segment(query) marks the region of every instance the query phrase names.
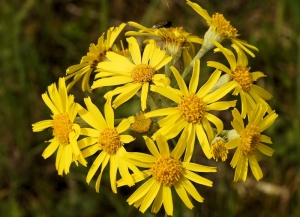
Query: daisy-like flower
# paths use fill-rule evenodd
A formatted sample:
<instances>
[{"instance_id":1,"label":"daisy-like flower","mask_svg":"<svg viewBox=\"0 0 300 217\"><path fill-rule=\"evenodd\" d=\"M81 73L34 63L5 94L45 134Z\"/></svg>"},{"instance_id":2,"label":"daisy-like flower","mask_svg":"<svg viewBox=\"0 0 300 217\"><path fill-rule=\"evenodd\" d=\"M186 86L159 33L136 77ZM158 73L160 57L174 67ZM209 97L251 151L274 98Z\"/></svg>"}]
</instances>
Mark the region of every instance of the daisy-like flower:
<instances>
[{"instance_id":1,"label":"daisy-like flower","mask_svg":"<svg viewBox=\"0 0 300 217\"><path fill-rule=\"evenodd\" d=\"M158 70L169 62L172 58L157 46L154 41L150 42L145 48L142 57L139 46L135 38L131 37L126 39L129 44L129 50L132 56L133 64L130 60L123 56L112 52L107 52L106 56L109 61L99 63L97 67L99 72L96 76L96 80L92 86L93 89L105 86L111 86L127 84L108 92L104 97L111 97L115 95L118 95L113 102L113 107L116 108L131 98L141 89L141 107L143 111L146 109L146 103L148 94L149 84L154 83L161 82L167 78L162 74L155 74L157 70Z\"/></svg>"},{"instance_id":2,"label":"daisy-like flower","mask_svg":"<svg viewBox=\"0 0 300 217\"><path fill-rule=\"evenodd\" d=\"M91 92L91 89L89 84L90 80L91 73L95 71L96 68L98 63L103 61L105 60L106 52L110 50L114 42L120 33L126 25L127 24L123 23L119 26L115 28L111 27L107 32L107 36L105 41L104 38L104 33L98 40L98 42L96 46L94 43L90 44L89 51L86 56L83 56L79 64L71 66L66 70L67 74L66 80L73 77L73 81L68 84L67 88L68 88L69 91L73 85L80 79L83 77L82 84L82 90Z\"/></svg>"},{"instance_id":3,"label":"daisy-like flower","mask_svg":"<svg viewBox=\"0 0 300 217\"><path fill-rule=\"evenodd\" d=\"M114 113L111 107L111 100L108 99L104 107L105 119L96 106L92 103L90 98L85 98L84 100L88 110L87 110L80 106L78 113L83 120L91 126L91 128L82 128L81 134L87 136L78 142L79 149L83 149L82 153L85 158L94 154L98 151L101 151L90 168L86 178L87 183L89 183L97 171L101 166L101 170L96 182L95 188L98 193L99 191L101 178L104 170L109 161L110 164L110 179L112 191L117 194L116 183L116 178L118 169L121 176L125 181L127 185L131 186L135 184L128 170L129 169L133 170L136 174L139 170L133 165L123 160L122 157L127 153L123 145L131 142L135 139L129 135L123 135L121 134L129 128L130 124L127 120L122 121L115 129L114 124Z\"/></svg>"},{"instance_id":4,"label":"daisy-like flower","mask_svg":"<svg viewBox=\"0 0 300 217\"><path fill-rule=\"evenodd\" d=\"M255 57L255 56L248 48L258 51L258 50L255 46L249 45L246 41L238 39L239 34L237 34L237 29L232 26L229 21L226 20L222 14L216 13L211 17L208 13L207 11L197 4L187 0L187 4L192 7L192 9L196 11L200 16L204 18L209 26L209 30L205 33L203 45L208 50L210 50L215 45L212 43L214 40L220 42L225 39L229 39L234 44L235 44L246 52L253 57Z\"/></svg>"},{"instance_id":5,"label":"daisy-like flower","mask_svg":"<svg viewBox=\"0 0 300 217\"><path fill-rule=\"evenodd\" d=\"M272 156L274 150L263 143L272 144L271 138L267 136L262 134L263 131L270 127L278 116L274 111L265 116L267 110L267 106L261 104L257 104L253 111L247 114L248 119L248 123L245 128L244 123L242 117L236 108L231 112L234 118L231 124L235 130L240 136L238 138L230 140L226 145L228 149L237 148L230 164L235 169L234 180L235 182L241 180L245 181L247 177L248 167L249 163L252 172L256 180L260 180L263 176L263 174L258 162L261 158L259 151L260 152L268 156Z\"/></svg>"},{"instance_id":6,"label":"daisy-like flower","mask_svg":"<svg viewBox=\"0 0 300 217\"><path fill-rule=\"evenodd\" d=\"M67 95L67 91L64 78L60 78L58 84L58 90L56 84L48 85L48 94L46 93L42 94L42 98L47 106L49 107L53 114L52 119L42 121L32 124L33 132L39 132L47 128L52 128L54 138L48 141L50 144L44 151L42 155L45 159L51 156L58 148L55 165L59 175L63 175L63 171L65 174L69 173L69 169L73 160L77 163L78 160L82 165L86 166L87 163L84 158L78 146L77 141L80 134L80 126L74 122L78 109L78 105L74 101L74 95Z\"/></svg>"},{"instance_id":7,"label":"daisy-like flower","mask_svg":"<svg viewBox=\"0 0 300 217\"><path fill-rule=\"evenodd\" d=\"M185 45L185 43L196 43L201 44L203 43L203 39L199 38L198 36L192 35L190 33L183 31L182 27L158 28L148 28L141 25L135 22L128 22L129 25L137 28L141 30L139 32L133 31L129 31L124 34L127 36L150 36L159 37L162 42L164 42L164 47L166 50L167 54L172 56L176 59L181 55L182 49Z\"/></svg>"},{"instance_id":8,"label":"daisy-like flower","mask_svg":"<svg viewBox=\"0 0 300 217\"><path fill-rule=\"evenodd\" d=\"M217 70L213 73L207 82L196 92L200 74L200 61L196 59L194 66L192 75L188 89L183 79L175 67L171 67L180 89L175 92L168 88L163 87L151 86L151 90L158 93L175 102L178 106L174 107L166 108L155 110L145 114L146 117L167 116L157 122L161 127L153 137L155 139L157 133L160 133L168 139L175 137L184 129L184 132L188 132L188 144L185 156L185 160L188 161L191 159L194 147L195 137L197 135L198 140L205 154L208 158L212 157L210 150L210 143L215 136L212 128L209 122L211 122L216 126L218 134L223 130L223 122L213 114L208 112L212 110L225 110L236 105L236 101L230 101L216 102L220 99L235 87L235 83L229 83L220 88L212 93L208 93L220 77L221 72Z\"/></svg>"},{"instance_id":9,"label":"daisy-like flower","mask_svg":"<svg viewBox=\"0 0 300 217\"><path fill-rule=\"evenodd\" d=\"M240 95L242 107L242 117L244 118L247 112L251 111L257 103L262 103L268 106L268 111L271 112L271 109L266 102L265 100L268 100L272 98L272 96L269 92L258 86L252 83L263 77L267 77L261 72L257 71L250 73L250 67L248 67L248 61L247 57L243 51L233 44L232 47L236 50L237 54L237 60L232 51L228 49L223 47L220 43L214 42L218 48L224 55L229 62L230 68L229 68L222 64L214 61L208 61L207 65L218 69L226 73L230 76L231 82L235 82L236 86L234 90L233 95Z\"/></svg>"},{"instance_id":10,"label":"daisy-like flower","mask_svg":"<svg viewBox=\"0 0 300 217\"><path fill-rule=\"evenodd\" d=\"M141 181L150 177L146 182L129 197L127 201L130 205L134 204L134 206L144 213L153 202L151 211L157 213L163 205L167 215L173 215L173 205L171 188L173 187L178 195L187 207L191 209L194 207L188 195L189 195L199 202L203 202L204 199L202 198L194 186L191 182L192 181L199 184L211 187L212 183L211 181L198 175L194 172L216 172L216 168L201 165L187 161L180 162L180 159L185 149L187 134L179 140L174 150L170 153L168 144L164 137L160 135L157 136L157 143L158 149L153 141L145 135L144 138L147 146L152 155L141 153L130 153L124 157L127 161L140 167L147 168L146 170L142 171L143 176L133 174L132 176L135 182ZM123 179L117 181L118 187L126 184Z\"/></svg>"}]
</instances>

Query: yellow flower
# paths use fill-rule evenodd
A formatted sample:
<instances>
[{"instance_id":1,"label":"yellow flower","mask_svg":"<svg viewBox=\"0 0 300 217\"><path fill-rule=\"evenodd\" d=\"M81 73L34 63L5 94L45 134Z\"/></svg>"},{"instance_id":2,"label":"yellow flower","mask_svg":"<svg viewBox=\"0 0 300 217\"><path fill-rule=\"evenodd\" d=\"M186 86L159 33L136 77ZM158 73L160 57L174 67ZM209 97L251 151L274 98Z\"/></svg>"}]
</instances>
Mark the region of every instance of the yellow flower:
<instances>
[{"instance_id":1,"label":"yellow flower","mask_svg":"<svg viewBox=\"0 0 300 217\"><path fill-rule=\"evenodd\" d=\"M133 136L127 135L122 135L120 134L129 128L130 124L127 120L122 121L115 129L114 124L114 114L110 104L111 104L110 99L108 99L104 107L105 119L96 106L92 103L90 98L85 98L84 100L88 110L81 107L78 112L81 118L91 126L91 128L82 128L81 134L87 136L87 137L79 141L78 145L80 149L85 149L81 152L85 158L94 154L98 151L101 151L90 168L86 178L87 183L89 183L101 165L101 171L97 179L95 187L97 192L99 192L102 174L109 161L110 163L110 178L112 191L117 194L116 181L117 170L119 170L121 176L126 182L130 186L134 185L133 179L131 177L128 168L138 173L138 169L133 165L123 160L122 157L127 153L123 145L134 140Z\"/></svg>"},{"instance_id":2,"label":"yellow flower","mask_svg":"<svg viewBox=\"0 0 300 217\"><path fill-rule=\"evenodd\" d=\"M157 122L161 127L153 137L155 139L156 134L160 133L168 139L173 138L179 134L182 130L188 132L188 144L184 159L188 161L191 159L194 147L195 137L197 135L198 140L207 158L211 158L212 156L210 150L210 143L214 137L214 132L209 122L212 122L216 126L218 134L223 130L223 124L221 120L209 112L212 110L225 110L236 105L236 101L225 102L216 102L224 96L235 87L235 83L229 83L212 93L208 93L215 84L220 76L221 72L217 70L213 73L207 82L196 92L200 74L200 61L196 60L195 62L192 76L190 80L189 89L177 70L173 66L171 67L180 89L175 92L168 88L155 86L151 86L151 90L164 96L175 102L178 106L174 107L166 108L155 110L145 114L146 117L168 116Z\"/></svg>"},{"instance_id":3,"label":"yellow flower","mask_svg":"<svg viewBox=\"0 0 300 217\"><path fill-rule=\"evenodd\" d=\"M250 73L250 67L248 67L248 61L247 57L243 51L236 46L232 45L236 51L238 55L237 60L232 51L223 47L222 45L217 42L214 42L215 44L224 55L229 62L230 68L229 68L222 64L214 61L208 61L207 65L218 69L228 74L231 78L231 79L236 85L233 95L240 95L241 99L242 109L242 117L244 118L247 112L251 111L257 103L262 103L268 106L269 113L271 110L270 106L264 101L272 98L271 94L262 88L252 83L262 77L267 77L261 72L257 71Z\"/></svg>"},{"instance_id":4,"label":"yellow flower","mask_svg":"<svg viewBox=\"0 0 300 217\"><path fill-rule=\"evenodd\" d=\"M208 13L207 11L197 4L187 0L187 4L201 16L205 19L210 28L209 29L206 33L204 37L203 47L204 46L208 47L206 49L210 49L214 46L212 42L215 40L216 41L220 42L224 39L229 39L234 44L245 51L246 52L253 57L255 57L255 56L248 48L258 51L258 50L255 46L250 45L245 41L237 38L238 36L236 28L232 27L232 26L229 21L226 20L222 14L216 13L211 17Z\"/></svg>"},{"instance_id":5,"label":"yellow flower","mask_svg":"<svg viewBox=\"0 0 300 217\"><path fill-rule=\"evenodd\" d=\"M110 50L113 44L117 37L126 25L127 24L123 23L118 27L114 28L115 27L111 27L107 32L107 36L105 41L104 38L104 33L98 40L98 42L96 46L94 43L90 44L89 51L86 56L83 56L80 62L80 64L74 65L68 68L67 71L67 75L66 80L73 77L73 81L68 84L67 88L68 88L69 91L73 85L80 79L83 77L82 84L82 90L91 92L91 89L89 84L90 80L90 76L92 72L94 72L96 68L98 63L104 61L106 57L106 52Z\"/></svg>"},{"instance_id":6,"label":"yellow flower","mask_svg":"<svg viewBox=\"0 0 300 217\"><path fill-rule=\"evenodd\" d=\"M217 163L219 157L223 161L227 160L228 150L226 146L226 142L223 138L219 137L217 137L212 141L210 149L213 159L215 159Z\"/></svg>"},{"instance_id":7,"label":"yellow flower","mask_svg":"<svg viewBox=\"0 0 300 217\"><path fill-rule=\"evenodd\" d=\"M162 74L155 74L157 70L158 70L169 62L173 58L166 55L164 50L162 50L153 42L146 45L142 58L139 46L135 38L131 37L127 39L129 46L129 50L133 59L133 63L124 56L111 52L107 52L106 56L109 61L99 63L97 67L99 72L95 78L101 78L96 80L92 86L93 89L105 86L112 86L126 84L111 91L106 94L105 97L111 97L115 95L118 95L113 102L113 107L116 108L131 98L141 89L141 107L143 111L146 109L146 103L148 94L149 84L152 83L161 82L167 78Z\"/></svg>"},{"instance_id":8,"label":"yellow flower","mask_svg":"<svg viewBox=\"0 0 300 217\"><path fill-rule=\"evenodd\" d=\"M160 40L164 42L164 47L166 50L167 54L173 56L173 58L176 56L180 56L182 51L182 49L185 45L185 43L195 43L202 44L204 40L200 38L187 32L183 31L182 27L178 27L174 28L173 27L167 28L148 28L134 22L128 22L129 25L137 28L141 30L139 32L133 31L129 31L124 34L127 36L155 36L160 38Z\"/></svg>"},{"instance_id":9,"label":"yellow flower","mask_svg":"<svg viewBox=\"0 0 300 217\"><path fill-rule=\"evenodd\" d=\"M191 209L194 207L189 197L189 195L199 202L203 202L203 199L190 181L190 180L199 184L211 187L212 183L211 181L202 177L194 172L216 172L216 167L209 167L186 161L181 162L180 159L186 147L186 141L187 133L185 136L180 139L174 150L170 153L168 144L164 137L160 135L157 136L157 143L158 149L152 140L145 135L144 138L147 146L152 155L141 153L129 153L124 157L127 161L140 167L147 168L146 170L142 171L143 176L133 174L132 176L135 182L141 181L151 176L146 182L129 197L127 201L130 205L134 204L134 206L144 213L153 202L151 211L157 213L163 205L167 215L173 215L173 205L171 189L173 187L178 195L187 207ZM123 179L122 179L117 182L118 187L126 184Z\"/></svg>"},{"instance_id":10,"label":"yellow flower","mask_svg":"<svg viewBox=\"0 0 300 217\"><path fill-rule=\"evenodd\" d=\"M234 180L235 182L241 180L245 181L247 177L248 167L248 162L252 172L256 180L260 180L263 176L263 174L259 165L258 162L261 158L259 152L260 152L268 156L272 156L274 150L262 143L272 144L271 138L265 135L260 134L265 130L271 126L274 122L278 115L273 111L264 117L267 110L267 106L261 104L257 104L252 112L247 113L248 119L248 123L245 128L244 123L242 117L236 108L232 112L234 119L231 123L236 132L240 135L238 138L230 140L226 145L228 149L237 148L230 164L235 169Z\"/></svg>"},{"instance_id":11,"label":"yellow flower","mask_svg":"<svg viewBox=\"0 0 300 217\"><path fill-rule=\"evenodd\" d=\"M80 134L80 126L74 123L74 120L77 114L78 109L78 105L74 101L74 97L71 95L68 96L64 78L60 78L58 84L59 85L58 90L56 84L53 84L48 87L48 94L46 93L42 94L42 97L45 103L50 109L53 113L52 120L46 120L42 121L32 124L33 132L39 132L47 128L52 128L54 138L48 141L50 144L44 151L42 155L45 159L50 156L58 149L55 165L59 175L63 175L63 171L65 174L69 173L69 169L73 160L77 163L77 159L82 165L86 166L87 163L83 157L77 143L77 139Z\"/></svg>"},{"instance_id":12,"label":"yellow flower","mask_svg":"<svg viewBox=\"0 0 300 217\"><path fill-rule=\"evenodd\" d=\"M142 112L139 113L141 114L137 114L134 118L134 121L132 121L131 127L133 131L134 131L141 134L149 131L152 124L152 120L149 118L145 117L144 113Z\"/></svg>"}]
</instances>

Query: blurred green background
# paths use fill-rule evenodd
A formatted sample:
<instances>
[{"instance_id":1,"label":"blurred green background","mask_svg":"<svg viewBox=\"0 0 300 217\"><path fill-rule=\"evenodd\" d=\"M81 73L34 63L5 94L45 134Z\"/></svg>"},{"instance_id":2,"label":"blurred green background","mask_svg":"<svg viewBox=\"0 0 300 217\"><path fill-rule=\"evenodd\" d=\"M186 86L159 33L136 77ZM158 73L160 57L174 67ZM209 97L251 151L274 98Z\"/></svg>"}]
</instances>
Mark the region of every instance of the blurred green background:
<instances>
[{"instance_id":1,"label":"blurred green background","mask_svg":"<svg viewBox=\"0 0 300 217\"><path fill-rule=\"evenodd\" d=\"M165 216L161 210L157 215L152 214L149 210L143 215L135 208L127 205L126 200L133 190L125 187L119 189L117 196L111 192L108 173L103 177L99 194L94 191L94 182L87 186L85 180L88 169L72 165L70 174L62 177L57 174L54 155L45 161L41 155L47 144L43 142L51 138L51 131L47 130L40 133L32 133L31 124L50 117L50 112L41 99L41 95L51 83L57 82L58 78L64 76L66 68L79 62L82 56L86 54L90 43L96 43L99 36L110 27L128 21L135 21L149 27L161 21L172 20L174 26L183 26L185 30L202 37L207 28L205 22L182 0L89 0L85 1L59 0L46 0L42 1L32 0L1 0L0 5L0 160L0 216L16 217L21 216L106 216L113 217L130 216ZM201 204L194 202L195 211L188 210L176 195L174 201L175 205L174 216L203 216L207 217L228 216L248 217L253 216L300 216L300 174L299 170L300 148L300 132L299 128L300 106L300 36L299 32L300 22L300 1L294 0L243 1L239 0L214 0L206 1L194 0L211 13L220 12L238 29L242 39L259 48L256 58L249 60L252 71L263 71L267 76L260 84L273 94L274 98L269 102L279 115L274 125L265 132L272 138L275 154L270 158L265 158L260 162L264 175L260 182L255 182L250 172L246 182L233 183L233 171L229 164L231 157L224 163L217 163L210 161L206 164L218 166L218 174L202 175L214 181L214 187L199 189L205 201ZM212 50L201 63L205 67L205 61L212 59ZM77 85L73 94L80 94L80 85ZM82 103L82 98L76 96L77 101Z\"/></svg>"}]
</instances>

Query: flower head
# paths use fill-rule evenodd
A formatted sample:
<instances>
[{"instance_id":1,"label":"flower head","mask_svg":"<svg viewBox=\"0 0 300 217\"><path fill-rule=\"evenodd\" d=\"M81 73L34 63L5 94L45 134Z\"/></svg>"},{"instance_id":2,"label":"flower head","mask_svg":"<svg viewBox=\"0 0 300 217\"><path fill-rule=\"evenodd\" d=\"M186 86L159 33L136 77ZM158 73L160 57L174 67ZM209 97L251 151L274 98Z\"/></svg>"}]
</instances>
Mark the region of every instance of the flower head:
<instances>
[{"instance_id":1,"label":"flower head","mask_svg":"<svg viewBox=\"0 0 300 217\"><path fill-rule=\"evenodd\" d=\"M181 55L182 49L185 45L187 43L196 43L201 44L203 43L203 39L184 31L182 27L158 28L148 28L134 22L128 22L129 25L137 28L141 30L139 32L133 31L129 31L124 34L127 36L152 36L159 37L162 42L164 42L164 48L166 49L166 53L176 59Z\"/></svg>"},{"instance_id":2,"label":"flower head","mask_svg":"<svg viewBox=\"0 0 300 217\"><path fill-rule=\"evenodd\" d=\"M92 165L87 175L86 180L89 183L95 174L97 170L101 167L100 173L97 179L95 187L97 192L99 192L102 174L109 161L110 165L110 178L112 191L117 194L116 185L116 180L117 170L119 170L121 176L129 186L135 185L131 177L128 168L138 173L138 169L133 165L123 160L122 157L127 153L124 147L124 144L129 143L134 140L133 136L120 134L129 128L130 124L127 120L122 121L115 129L114 124L114 114L110 104L110 100L109 98L104 107L105 119L96 106L91 102L90 98L85 98L84 100L88 110L81 107L78 112L81 118L91 126L90 128L82 128L82 135L88 136L78 142L79 148L83 149L82 153L85 158L94 154L98 151L101 151Z\"/></svg>"},{"instance_id":3,"label":"flower head","mask_svg":"<svg viewBox=\"0 0 300 217\"><path fill-rule=\"evenodd\" d=\"M82 84L82 90L91 92L91 89L89 84L90 80L90 76L92 72L94 72L99 62L105 61L106 57L106 53L110 50L113 44L117 37L126 25L127 24L123 23L119 26L115 28L111 27L107 32L107 36L105 41L104 38L104 33L98 40L98 42L96 46L94 43L90 44L89 51L86 56L83 56L80 62L80 64L74 65L68 68L67 71L67 75L66 80L70 78L74 77L72 82L69 83L67 87L69 91L73 85L80 79L83 77Z\"/></svg>"},{"instance_id":4,"label":"flower head","mask_svg":"<svg viewBox=\"0 0 300 217\"><path fill-rule=\"evenodd\" d=\"M236 51L238 55L237 59L231 50L225 48L217 42L213 42L218 48L217 50L222 52L228 61L231 68L229 68L222 64L214 61L208 61L207 65L216 68L223 71L229 75L231 80L236 84L235 91L234 89L233 95L240 95L241 99L242 107L242 117L244 118L247 112L251 111L257 103L262 103L268 106L268 111L271 112L271 109L266 102L268 100L272 98L271 94L262 88L253 83L262 77L267 77L263 73L258 71L254 72L250 72L250 67L248 67L248 61L247 57L243 51L238 47L232 44L232 46Z\"/></svg>"},{"instance_id":5,"label":"flower head","mask_svg":"<svg viewBox=\"0 0 300 217\"><path fill-rule=\"evenodd\" d=\"M238 39L239 34L237 34L237 29L232 26L229 21L226 20L222 14L218 13L213 14L213 16L210 16L207 11L197 4L187 0L187 4L193 8L198 14L204 18L209 26L209 30L205 33L203 45L207 47L207 49L212 49L210 48L214 47L213 41L221 42L222 40L227 39L231 40L231 42L242 49L246 52L253 57L255 57L255 56L248 48L258 51L258 50L255 46L250 45L245 41Z\"/></svg>"},{"instance_id":6,"label":"flower head","mask_svg":"<svg viewBox=\"0 0 300 217\"><path fill-rule=\"evenodd\" d=\"M186 146L186 141L187 133L178 142L176 146L170 154L170 152L168 144L164 137L160 135L157 136L157 147L151 139L146 136L144 138L147 146L152 155L141 153L130 153L124 157L127 161L140 167L146 168L146 170L142 171L143 177L136 174L132 175L136 183L150 177L146 182L129 197L127 201L130 205L134 204L134 206L144 213L153 202L151 211L157 213L163 205L167 215L173 215L173 205L171 189L173 186L178 195L187 207L191 209L194 207L188 195L188 194L196 200L196 201L201 202L204 200L190 181L207 186L212 186L212 182L209 180L202 177L194 172L216 172L216 168L201 165L180 160ZM123 179L122 179L117 182L118 186L122 186L126 184Z\"/></svg>"},{"instance_id":7,"label":"flower head","mask_svg":"<svg viewBox=\"0 0 300 217\"><path fill-rule=\"evenodd\" d=\"M129 46L129 50L131 54L133 62L121 55L111 52L107 52L108 62L100 62L97 67L99 72L96 76L96 80L92 86L93 89L105 86L112 86L126 84L111 91L106 94L105 97L111 97L115 95L118 95L113 102L113 107L116 108L131 98L141 89L141 104L142 110L146 110L146 103L148 94L149 84L159 82L167 78L162 74L155 74L157 70L158 70L169 62L173 58L165 54L165 51L161 50L154 42L149 43L145 48L143 55L141 57L141 52L138 44L135 38L131 37L127 39Z\"/></svg>"},{"instance_id":8,"label":"flower head","mask_svg":"<svg viewBox=\"0 0 300 217\"><path fill-rule=\"evenodd\" d=\"M223 161L227 160L228 150L226 146L226 142L223 138L219 137L216 137L212 142L210 149L213 159L215 159L217 162L219 157Z\"/></svg>"},{"instance_id":9,"label":"flower head","mask_svg":"<svg viewBox=\"0 0 300 217\"><path fill-rule=\"evenodd\" d=\"M48 87L48 94L44 93L42 97L45 103L50 109L53 113L52 120L46 120L42 121L32 124L33 132L39 132L47 128L52 128L53 139L49 140L50 144L44 151L42 155L45 159L50 156L58 149L55 165L59 175L63 175L63 171L65 174L69 173L69 169L73 160L77 163L77 159L82 165L86 166L87 163L82 155L77 143L77 140L81 132L78 124L74 123L74 120L77 114L78 109L78 105L74 101L74 97L71 95L68 96L64 78L59 78L58 89L54 83Z\"/></svg>"},{"instance_id":10,"label":"flower head","mask_svg":"<svg viewBox=\"0 0 300 217\"><path fill-rule=\"evenodd\" d=\"M154 136L159 133L163 135L168 139L172 138L178 135L181 131L188 132L188 144L185 156L185 160L190 160L193 152L196 135L205 154L208 158L212 157L210 150L210 143L214 137L214 133L209 122L212 122L216 127L219 134L223 129L223 122L213 114L209 113L212 110L224 110L236 105L236 101L222 102L216 102L223 97L234 88L234 83L229 83L212 93L208 93L215 84L219 78L221 73L218 69L213 73L207 82L197 91L197 89L200 73L200 61L196 60L195 62L192 76L190 80L189 89L175 67L170 67L177 81L180 90L172 91L170 88L151 86L151 90L160 94L168 98L177 104L177 106L155 110L145 114L146 117L167 116L157 122L161 127Z\"/></svg>"},{"instance_id":11,"label":"flower head","mask_svg":"<svg viewBox=\"0 0 300 217\"><path fill-rule=\"evenodd\" d=\"M270 127L278 116L274 111L265 116L267 109L267 105L257 104L252 112L247 113L248 121L247 127L245 126L241 115L236 108L232 112L234 119L231 124L239 136L239 137L231 140L225 145L229 149L237 148L233 157L230 164L235 169L234 180L235 182L241 180L245 181L247 177L248 167L249 163L252 172L256 180L260 180L263 176L263 174L259 165L258 162L261 158L259 152L260 152L268 156L272 156L274 150L263 143L272 144L271 139L267 136L262 134L263 131Z\"/></svg>"},{"instance_id":12,"label":"flower head","mask_svg":"<svg viewBox=\"0 0 300 217\"><path fill-rule=\"evenodd\" d=\"M145 117L144 113L142 112L139 113L141 114L137 114L134 118L134 120L131 126L132 130L139 133L145 133L149 131L151 126L152 122L151 118L149 118Z\"/></svg>"}]
</instances>

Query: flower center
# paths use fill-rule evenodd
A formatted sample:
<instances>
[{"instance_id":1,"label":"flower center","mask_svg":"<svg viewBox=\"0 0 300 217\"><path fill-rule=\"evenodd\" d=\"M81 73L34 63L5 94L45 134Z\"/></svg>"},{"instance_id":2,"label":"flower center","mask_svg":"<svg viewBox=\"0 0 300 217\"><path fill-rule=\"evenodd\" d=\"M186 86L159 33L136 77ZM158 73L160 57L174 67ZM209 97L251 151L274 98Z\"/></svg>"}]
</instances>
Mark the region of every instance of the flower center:
<instances>
[{"instance_id":1,"label":"flower center","mask_svg":"<svg viewBox=\"0 0 300 217\"><path fill-rule=\"evenodd\" d=\"M72 130L73 123L70 120L68 113L61 113L56 115L55 115L52 122L53 128L53 133L54 137L58 140L61 145L65 145L69 144L69 134Z\"/></svg>"},{"instance_id":2,"label":"flower center","mask_svg":"<svg viewBox=\"0 0 300 217\"><path fill-rule=\"evenodd\" d=\"M131 75L134 81L134 82L139 83L149 82L151 81L153 76L155 72L154 68L147 64L138 64L140 65L136 65L134 69L132 71Z\"/></svg>"},{"instance_id":3,"label":"flower center","mask_svg":"<svg viewBox=\"0 0 300 217\"><path fill-rule=\"evenodd\" d=\"M181 114L184 119L189 122L195 124L200 122L204 116L205 114L205 106L204 102L200 98L195 95L190 95L192 96L183 97L178 107Z\"/></svg>"},{"instance_id":4,"label":"flower center","mask_svg":"<svg viewBox=\"0 0 300 217\"><path fill-rule=\"evenodd\" d=\"M110 155L115 155L117 151L123 144L120 139L120 136L116 129L105 128L100 134L99 137L98 143L100 148L106 152Z\"/></svg>"},{"instance_id":5,"label":"flower center","mask_svg":"<svg viewBox=\"0 0 300 217\"><path fill-rule=\"evenodd\" d=\"M220 140L215 141L212 145L210 150L214 159L217 161L218 161L218 158L221 158L222 161L225 161L227 159L228 149L227 149L225 144L226 144L224 140L222 139L218 139Z\"/></svg>"},{"instance_id":6,"label":"flower center","mask_svg":"<svg viewBox=\"0 0 300 217\"><path fill-rule=\"evenodd\" d=\"M241 136L241 148L243 155L247 156L252 155L255 153L261 140L261 135L258 131L258 126L248 125L243 132Z\"/></svg>"},{"instance_id":7,"label":"flower center","mask_svg":"<svg viewBox=\"0 0 300 217\"><path fill-rule=\"evenodd\" d=\"M150 170L154 179L164 185L171 186L172 186L180 179L182 172L182 166L180 161L173 158L169 156L161 156L153 165Z\"/></svg>"},{"instance_id":8,"label":"flower center","mask_svg":"<svg viewBox=\"0 0 300 217\"><path fill-rule=\"evenodd\" d=\"M131 127L132 127L132 130L139 133L144 133L148 132L152 123L152 121L151 119L144 116L144 113L141 112L140 114L135 116L135 119Z\"/></svg>"},{"instance_id":9,"label":"flower center","mask_svg":"<svg viewBox=\"0 0 300 217\"><path fill-rule=\"evenodd\" d=\"M218 34L227 39L233 39L237 37L238 36L237 31L238 33L237 29L232 26L229 21L226 20L222 14L216 13L214 14L213 14L211 19L211 23L208 23L208 25L213 26L214 32L215 30Z\"/></svg>"},{"instance_id":10,"label":"flower center","mask_svg":"<svg viewBox=\"0 0 300 217\"><path fill-rule=\"evenodd\" d=\"M243 91L246 92L250 91L251 88L253 84L253 79L252 74L248 71L250 71L250 67L246 68L248 67L238 65L235 70L235 71L232 72L232 78L241 85Z\"/></svg>"}]
</instances>

